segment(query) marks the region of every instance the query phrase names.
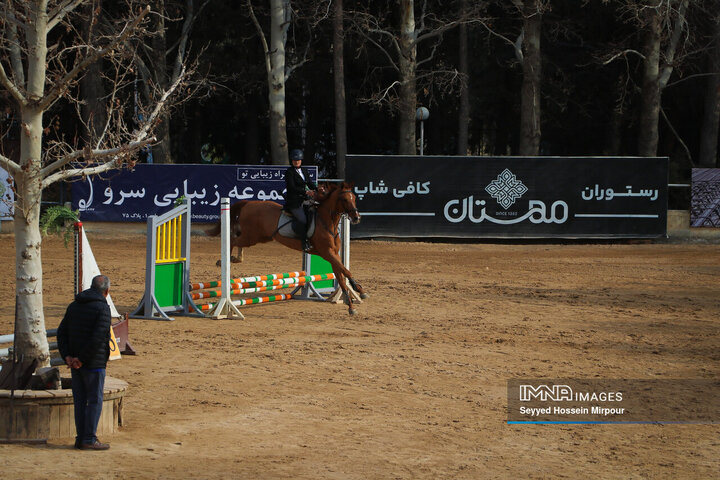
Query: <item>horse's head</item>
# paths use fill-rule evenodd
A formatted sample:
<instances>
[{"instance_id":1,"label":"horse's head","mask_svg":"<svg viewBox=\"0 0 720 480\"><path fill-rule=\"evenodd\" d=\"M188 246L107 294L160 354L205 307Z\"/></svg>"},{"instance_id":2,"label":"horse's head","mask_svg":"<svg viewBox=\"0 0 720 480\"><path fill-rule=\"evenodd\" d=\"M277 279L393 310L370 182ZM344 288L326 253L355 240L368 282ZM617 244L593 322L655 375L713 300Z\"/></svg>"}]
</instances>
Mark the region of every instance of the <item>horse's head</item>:
<instances>
[{"instance_id":1,"label":"horse's head","mask_svg":"<svg viewBox=\"0 0 720 480\"><path fill-rule=\"evenodd\" d=\"M334 210L342 214L347 214L353 224L356 224L360 222L361 217L356 204L356 197L353 190L354 185L351 183L342 182L344 183L334 187L334 191L332 195L336 197L336 206Z\"/></svg>"}]
</instances>

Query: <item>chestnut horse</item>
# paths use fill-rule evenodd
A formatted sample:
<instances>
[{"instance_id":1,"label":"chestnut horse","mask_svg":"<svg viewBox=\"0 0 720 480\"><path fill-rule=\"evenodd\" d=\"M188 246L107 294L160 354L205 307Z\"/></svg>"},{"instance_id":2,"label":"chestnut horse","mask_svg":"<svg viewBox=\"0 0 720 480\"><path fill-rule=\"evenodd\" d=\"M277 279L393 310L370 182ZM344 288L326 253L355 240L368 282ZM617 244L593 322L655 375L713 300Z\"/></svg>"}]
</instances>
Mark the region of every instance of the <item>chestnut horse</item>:
<instances>
[{"instance_id":1,"label":"chestnut horse","mask_svg":"<svg viewBox=\"0 0 720 480\"><path fill-rule=\"evenodd\" d=\"M349 306L350 315L354 313L352 297L348 292L345 277L361 298L368 298L361 287L352 277L352 273L343 265L339 256L340 242L338 226L341 215L346 214L354 225L360 221L360 215L356 205L356 198L351 184L343 183L323 186L318 192L315 223L315 230L310 240L313 247L309 253L317 255L330 262L335 276ZM280 234L278 226L283 207L278 203L270 201L257 201L241 200L230 207L230 250L237 246L239 258L230 256L233 263L242 262L243 248L260 243L266 243L274 240L292 249L302 251L302 241L298 238L291 238ZM219 236L221 229L219 222L205 233L211 236Z\"/></svg>"}]
</instances>

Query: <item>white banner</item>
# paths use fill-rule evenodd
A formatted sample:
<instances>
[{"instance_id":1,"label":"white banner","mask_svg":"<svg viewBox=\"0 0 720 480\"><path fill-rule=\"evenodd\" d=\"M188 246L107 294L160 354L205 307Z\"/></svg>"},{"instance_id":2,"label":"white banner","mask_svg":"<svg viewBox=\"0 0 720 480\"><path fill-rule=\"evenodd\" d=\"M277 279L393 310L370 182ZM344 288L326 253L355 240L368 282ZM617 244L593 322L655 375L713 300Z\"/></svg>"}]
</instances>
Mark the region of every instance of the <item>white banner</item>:
<instances>
[{"instance_id":1,"label":"white banner","mask_svg":"<svg viewBox=\"0 0 720 480\"><path fill-rule=\"evenodd\" d=\"M11 187L11 183L12 181L7 171L1 168L0 169L0 220L12 220L14 213L14 193Z\"/></svg>"}]
</instances>

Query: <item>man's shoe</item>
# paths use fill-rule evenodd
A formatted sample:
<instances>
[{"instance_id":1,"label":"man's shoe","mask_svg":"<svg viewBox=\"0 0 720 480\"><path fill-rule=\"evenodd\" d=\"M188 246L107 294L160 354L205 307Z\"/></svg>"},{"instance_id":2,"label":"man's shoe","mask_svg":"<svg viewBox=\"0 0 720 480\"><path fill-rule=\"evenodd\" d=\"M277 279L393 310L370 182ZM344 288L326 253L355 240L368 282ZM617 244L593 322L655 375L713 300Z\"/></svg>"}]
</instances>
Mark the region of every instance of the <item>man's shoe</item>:
<instances>
[{"instance_id":1,"label":"man's shoe","mask_svg":"<svg viewBox=\"0 0 720 480\"><path fill-rule=\"evenodd\" d=\"M75 450L76 449L80 449L81 448L81 444L79 439L78 441L76 438L74 445Z\"/></svg>"},{"instance_id":2,"label":"man's shoe","mask_svg":"<svg viewBox=\"0 0 720 480\"><path fill-rule=\"evenodd\" d=\"M79 448L82 450L106 450L110 448L110 444L102 443L97 440L95 440L95 442L89 444L85 443L86 444L80 444Z\"/></svg>"}]
</instances>

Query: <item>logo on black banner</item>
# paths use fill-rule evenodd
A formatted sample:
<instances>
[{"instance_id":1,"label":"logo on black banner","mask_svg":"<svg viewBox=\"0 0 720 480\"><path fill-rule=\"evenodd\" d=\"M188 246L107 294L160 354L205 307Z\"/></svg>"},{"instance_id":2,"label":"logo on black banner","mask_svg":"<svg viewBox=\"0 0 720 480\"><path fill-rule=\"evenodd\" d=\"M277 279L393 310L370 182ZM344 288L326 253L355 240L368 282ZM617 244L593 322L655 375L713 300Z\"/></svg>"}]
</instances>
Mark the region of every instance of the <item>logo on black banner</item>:
<instances>
[{"instance_id":1,"label":"logo on black banner","mask_svg":"<svg viewBox=\"0 0 720 480\"><path fill-rule=\"evenodd\" d=\"M499 174L497 178L489 183L485 189L503 208L507 209L515 203L515 201L528 191L528 188L520 181L516 177L507 167L503 172Z\"/></svg>"}]
</instances>

